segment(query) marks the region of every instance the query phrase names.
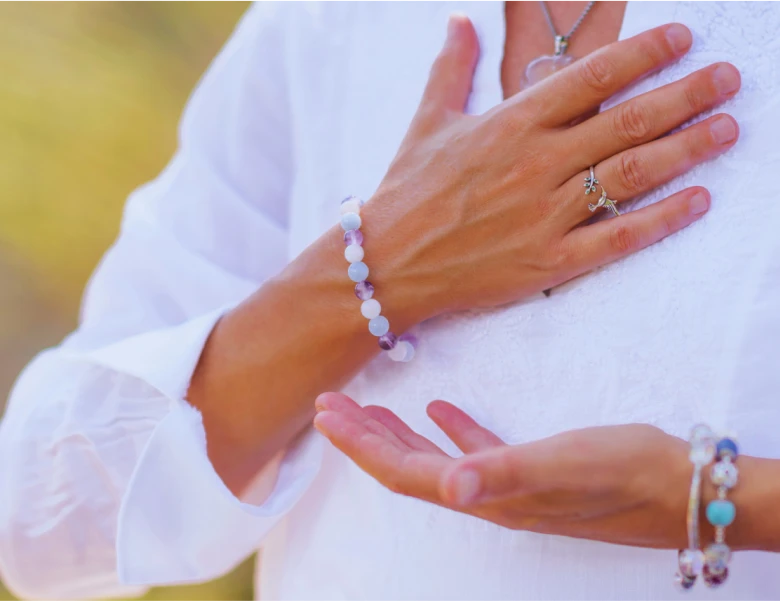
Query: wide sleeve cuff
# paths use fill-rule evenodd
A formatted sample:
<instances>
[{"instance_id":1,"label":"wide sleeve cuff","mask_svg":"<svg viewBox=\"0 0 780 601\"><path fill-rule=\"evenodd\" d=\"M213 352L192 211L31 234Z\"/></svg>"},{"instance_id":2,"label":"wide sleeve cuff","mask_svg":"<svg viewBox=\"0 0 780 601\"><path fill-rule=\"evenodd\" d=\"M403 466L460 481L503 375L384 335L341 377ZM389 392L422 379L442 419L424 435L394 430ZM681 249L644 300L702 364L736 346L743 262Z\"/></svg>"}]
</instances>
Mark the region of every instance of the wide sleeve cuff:
<instances>
[{"instance_id":1,"label":"wide sleeve cuff","mask_svg":"<svg viewBox=\"0 0 780 601\"><path fill-rule=\"evenodd\" d=\"M226 488L207 458L204 433L199 412L182 400L156 428L137 466L120 509L117 545L118 572L121 583L151 585L202 581L223 573L233 567L237 561L256 549L265 535L293 506L309 486L319 470L322 452L322 439L313 430L305 434L286 454L282 462L274 490L261 506L241 502Z\"/></svg>"}]
</instances>

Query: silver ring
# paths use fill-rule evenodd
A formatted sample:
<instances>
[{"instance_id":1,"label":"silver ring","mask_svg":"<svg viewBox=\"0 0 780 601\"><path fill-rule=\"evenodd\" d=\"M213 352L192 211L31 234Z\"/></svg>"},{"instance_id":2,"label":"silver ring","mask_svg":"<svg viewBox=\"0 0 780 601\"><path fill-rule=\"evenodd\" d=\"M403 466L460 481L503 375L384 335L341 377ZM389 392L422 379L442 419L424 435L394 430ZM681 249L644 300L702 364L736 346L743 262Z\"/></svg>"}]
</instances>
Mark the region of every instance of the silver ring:
<instances>
[{"instance_id":1,"label":"silver ring","mask_svg":"<svg viewBox=\"0 0 780 601\"><path fill-rule=\"evenodd\" d=\"M589 203L588 207L591 212L595 212L599 208L604 207L608 209L616 216L621 216L616 206L616 201L608 198L607 193L603 186L601 186L601 195L599 199L596 203ZM597 186L600 186L599 181L596 179L594 166L590 166L590 172L589 176L585 177L585 194L588 195L596 192Z\"/></svg>"}]
</instances>

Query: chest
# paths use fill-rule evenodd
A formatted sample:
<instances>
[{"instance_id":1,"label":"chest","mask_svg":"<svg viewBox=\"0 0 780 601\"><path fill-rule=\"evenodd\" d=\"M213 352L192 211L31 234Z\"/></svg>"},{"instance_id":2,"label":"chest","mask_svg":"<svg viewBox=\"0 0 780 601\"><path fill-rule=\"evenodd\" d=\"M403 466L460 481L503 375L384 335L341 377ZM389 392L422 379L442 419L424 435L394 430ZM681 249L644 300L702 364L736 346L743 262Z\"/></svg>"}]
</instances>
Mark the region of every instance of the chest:
<instances>
[{"instance_id":1,"label":"chest","mask_svg":"<svg viewBox=\"0 0 780 601\"><path fill-rule=\"evenodd\" d=\"M588 9L590 2L507 2L505 6L505 27L506 37L501 68L501 81L505 99L519 92L524 73L530 63L541 56L554 54L554 35L546 16L550 18L557 34L569 37L567 55L573 59L584 57L597 49L618 39L626 6L626 2L596 2Z\"/></svg>"},{"instance_id":2,"label":"chest","mask_svg":"<svg viewBox=\"0 0 780 601\"><path fill-rule=\"evenodd\" d=\"M355 396L365 403L385 404L424 430L421 404L439 396L460 404L510 440L520 440L593 423L648 421L670 428L685 427L696 419L725 420L745 433L768 419L759 410L780 387L780 376L773 364L780 348L779 320L771 306L780 306L780 203L776 202L775 174L780 168L775 142L780 133L780 78L766 51L780 25L780 14L761 4L691 3L628 3L620 36L624 38L664 22L681 21L694 31L694 49L683 61L623 92L611 104L679 78L719 59L733 62L743 73L743 92L722 109L737 117L742 140L730 154L696 169L633 203L635 209L689 185L704 185L713 192L713 209L703 221L642 253L558 287L548 300L540 295L511 307L446 316L420 326L422 345L413 364L393 365L375 362L353 383ZM507 39L504 3L471 4L357 3L351 8L338 7L327 19L313 18L299 39L291 40L291 99L295 119L296 175L292 207L293 255L335 222L340 198L350 193L369 198L384 175L416 109L431 64L443 42L446 17L455 9L470 15L480 36L481 51L468 111L479 114L503 100L508 72L515 80L526 59L519 59L507 72L507 48L520 47L521 36ZM735 411L755 425L735 425Z\"/></svg>"}]
</instances>

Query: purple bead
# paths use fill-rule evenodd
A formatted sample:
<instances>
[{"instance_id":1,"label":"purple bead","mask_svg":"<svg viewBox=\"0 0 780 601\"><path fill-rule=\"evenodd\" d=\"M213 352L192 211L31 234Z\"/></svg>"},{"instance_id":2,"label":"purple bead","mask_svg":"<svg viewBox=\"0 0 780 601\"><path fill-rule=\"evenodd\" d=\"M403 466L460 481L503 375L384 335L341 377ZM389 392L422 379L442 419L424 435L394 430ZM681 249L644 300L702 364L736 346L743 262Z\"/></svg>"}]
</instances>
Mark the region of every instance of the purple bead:
<instances>
[{"instance_id":1,"label":"purple bead","mask_svg":"<svg viewBox=\"0 0 780 601\"><path fill-rule=\"evenodd\" d=\"M344 237L344 241L346 245L356 244L361 246L363 242L363 237L362 233L359 229L357 230L349 230L345 232Z\"/></svg>"},{"instance_id":2,"label":"purple bead","mask_svg":"<svg viewBox=\"0 0 780 601\"><path fill-rule=\"evenodd\" d=\"M399 340L408 342L416 349L418 346L418 341L417 337L412 334L408 333L407 333L400 335Z\"/></svg>"},{"instance_id":3,"label":"purple bead","mask_svg":"<svg viewBox=\"0 0 780 601\"><path fill-rule=\"evenodd\" d=\"M388 333L380 337L378 341L379 345L383 350L388 351L393 349L396 345L398 340L396 336L392 332L388 332Z\"/></svg>"},{"instance_id":4,"label":"purple bead","mask_svg":"<svg viewBox=\"0 0 780 601\"><path fill-rule=\"evenodd\" d=\"M363 301L368 300L372 298L374 292L374 288L372 284L368 281L364 280L356 284L355 289L355 293L358 298Z\"/></svg>"},{"instance_id":5,"label":"purple bead","mask_svg":"<svg viewBox=\"0 0 780 601\"><path fill-rule=\"evenodd\" d=\"M712 572L706 564L703 571L703 579L706 586L710 588L716 588L723 584L727 580L729 571L727 567L719 572Z\"/></svg>"}]
</instances>

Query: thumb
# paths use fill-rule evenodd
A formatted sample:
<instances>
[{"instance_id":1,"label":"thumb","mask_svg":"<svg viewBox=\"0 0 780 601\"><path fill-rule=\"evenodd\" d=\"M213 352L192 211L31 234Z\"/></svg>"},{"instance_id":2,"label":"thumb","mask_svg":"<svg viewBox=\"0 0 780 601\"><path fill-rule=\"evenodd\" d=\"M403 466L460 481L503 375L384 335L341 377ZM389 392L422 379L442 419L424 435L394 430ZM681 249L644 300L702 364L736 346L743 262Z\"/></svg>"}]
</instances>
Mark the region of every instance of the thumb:
<instances>
[{"instance_id":1,"label":"thumb","mask_svg":"<svg viewBox=\"0 0 780 601\"><path fill-rule=\"evenodd\" d=\"M434 113L441 116L448 111L463 112L471 90L474 71L479 54L479 43L473 25L467 16L456 13L450 16L447 27L447 37L443 48L437 57L432 67L427 85L420 106L421 112L428 114Z\"/></svg>"}]
</instances>

